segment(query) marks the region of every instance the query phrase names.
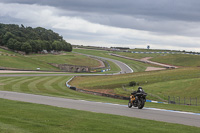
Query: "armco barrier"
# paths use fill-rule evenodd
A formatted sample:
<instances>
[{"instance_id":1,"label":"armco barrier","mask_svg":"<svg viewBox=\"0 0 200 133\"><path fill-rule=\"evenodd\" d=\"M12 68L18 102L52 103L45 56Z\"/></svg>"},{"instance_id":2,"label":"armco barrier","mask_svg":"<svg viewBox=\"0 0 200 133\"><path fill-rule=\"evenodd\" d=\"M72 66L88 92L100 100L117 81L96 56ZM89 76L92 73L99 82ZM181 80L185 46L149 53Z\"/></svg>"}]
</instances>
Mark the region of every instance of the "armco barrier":
<instances>
[{"instance_id":1,"label":"armco barrier","mask_svg":"<svg viewBox=\"0 0 200 133\"><path fill-rule=\"evenodd\" d=\"M129 97L122 96L113 94L109 94L96 92L85 90L76 88L76 87L70 85L69 82L72 81L75 76L73 77L66 82L66 86L70 89L75 90L73 91L78 91L84 93L91 94L95 95L108 97L113 98L127 100L129 100ZM151 100L146 100L146 102L159 103L165 103L163 102L153 101Z\"/></svg>"}]
</instances>

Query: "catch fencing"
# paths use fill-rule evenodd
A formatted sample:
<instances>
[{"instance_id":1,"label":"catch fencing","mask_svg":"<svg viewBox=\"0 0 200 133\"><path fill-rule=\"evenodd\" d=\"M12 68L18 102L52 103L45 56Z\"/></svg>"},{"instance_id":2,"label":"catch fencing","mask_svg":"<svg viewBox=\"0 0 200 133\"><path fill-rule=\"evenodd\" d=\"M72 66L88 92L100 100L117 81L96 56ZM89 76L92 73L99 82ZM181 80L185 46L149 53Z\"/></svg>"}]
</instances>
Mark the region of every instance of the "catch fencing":
<instances>
[{"instance_id":1,"label":"catch fencing","mask_svg":"<svg viewBox=\"0 0 200 133\"><path fill-rule=\"evenodd\" d=\"M194 97L196 98L192 97L183 97L175 96L177 97L173 96L168 96L168 103L171 104L187 105L196 106L200 106L200 98L198 97Z\"/></svg>"}]
</instances>

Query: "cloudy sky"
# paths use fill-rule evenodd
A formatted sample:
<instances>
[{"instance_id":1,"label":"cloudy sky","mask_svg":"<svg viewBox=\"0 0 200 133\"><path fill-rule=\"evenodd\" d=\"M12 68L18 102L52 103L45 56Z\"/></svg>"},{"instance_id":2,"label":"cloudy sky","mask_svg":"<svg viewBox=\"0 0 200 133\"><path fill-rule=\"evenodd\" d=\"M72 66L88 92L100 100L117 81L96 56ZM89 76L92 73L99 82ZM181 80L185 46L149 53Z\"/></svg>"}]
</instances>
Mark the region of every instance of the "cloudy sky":
<instances>
[{"instance_id":1,"label":"cloudy sky","mask_svg":"<svg viewBox=\"0 0 200 133\"><path fill-rule=\"evenodd\" d=\"M73 44L112 47L110 46L117 46L135 48L146 48L148 44L153 49L172 49L179 50L196 51L200 52L200 0L0 0L0 23L18 24L22 24L26 26L37 27L39 26L51 29L63 36L66 41Z\"/></svg>"}]
</instances>

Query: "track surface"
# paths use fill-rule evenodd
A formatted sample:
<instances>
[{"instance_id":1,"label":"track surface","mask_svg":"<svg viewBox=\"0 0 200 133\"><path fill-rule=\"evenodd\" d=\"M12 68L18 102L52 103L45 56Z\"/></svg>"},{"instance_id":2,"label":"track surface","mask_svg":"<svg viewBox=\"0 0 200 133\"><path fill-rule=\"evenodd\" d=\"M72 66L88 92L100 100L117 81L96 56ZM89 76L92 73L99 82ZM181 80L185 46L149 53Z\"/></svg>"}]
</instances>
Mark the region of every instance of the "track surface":
<instances>
[{"instance_id":1,"label":"track surface","mask_svg":"<svg viewBox=\"0 0 200 133\"><path fill-rule=\"evenodd\" d=\"M76 53L87 56L97 58L99 58L104 60L108 60L114 63L120 67L121 71L118 73L115 74L129 73L132 73L133 71L129 66L124 63L120 61L108 58L102 57L91 55L81 53L75 52L73 53Z\"/></svg>"},{"instance_id":2,"label":"track surface","mask_svg":"<svg viewBox=\"0 0 200 133\"><path fill-rule=\"evenodd\" d=\"M200 127L200 114L191 113L175 111L159 110L160 109L145 108L141 110L134 108L129 109L126 105L112 104L96 102L93 102L81 100L75 100L62 98L45 96L21 93L14 92L0 91L0 98L26 102L35 103L54 106L66 108L95 112L99 113L103 113L119 115L131 117L135 117L140 118L153 120L167 122L171 123L175 123L193 126Z\"/></svg>"}]
</instances>

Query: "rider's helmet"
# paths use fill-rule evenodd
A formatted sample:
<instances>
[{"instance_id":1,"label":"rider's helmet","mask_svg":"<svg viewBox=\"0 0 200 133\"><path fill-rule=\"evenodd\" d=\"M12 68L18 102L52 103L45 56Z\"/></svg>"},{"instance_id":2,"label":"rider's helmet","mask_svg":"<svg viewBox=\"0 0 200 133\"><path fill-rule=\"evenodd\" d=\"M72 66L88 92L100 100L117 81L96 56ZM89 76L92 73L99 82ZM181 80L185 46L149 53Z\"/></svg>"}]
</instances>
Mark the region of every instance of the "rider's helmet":
<instances>
[{"instance_id":1,"label":"rider's helmet","mask_svg":"<svg viewBox=\"0 0 200 133\"><path fill-rule=\"evenodd\" d=\"M140 92L144 92L143 91L142 87L138 87L138 91Z\"/></svg>"}]
</instances>

